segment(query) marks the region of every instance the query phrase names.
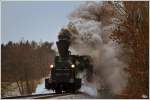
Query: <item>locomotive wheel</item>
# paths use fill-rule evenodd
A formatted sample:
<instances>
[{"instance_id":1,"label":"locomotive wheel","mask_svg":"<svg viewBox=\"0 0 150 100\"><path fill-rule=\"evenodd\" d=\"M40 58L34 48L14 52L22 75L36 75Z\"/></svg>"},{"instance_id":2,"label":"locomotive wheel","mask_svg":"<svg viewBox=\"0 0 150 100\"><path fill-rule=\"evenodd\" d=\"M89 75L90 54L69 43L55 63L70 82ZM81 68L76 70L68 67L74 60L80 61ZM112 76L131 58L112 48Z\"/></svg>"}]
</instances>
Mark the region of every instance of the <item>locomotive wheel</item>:
<instances>
[{"instance_id":1,"label":"locomotive wheel","mask_svg":"<svg viewBox=\"0 0 150 100\"><path fill-rule=\"evenodd\" d=\"M76 91L74 90L67 90L64 92L69 93L76 93Z\"/></svg>"},{"instance_id":2,"label":"locomotive wheel","mask_svg":"<svg viewBox=\"0 0 150 100\"><path fill-rule=\"evenodd\" d=\"M49 82L48 83L49 79L45 79L45 87L46 89L50 89L51 88Z\"/></svg>"},{"instance_id":3,"label":"locomotive wheel","mask_svg":"<svg viewBox=\"0 0 150 100\"><path fill-rule=\"evenodd\" d=\"M64 91L67 93L70 93L70 91L68 90Z\"/></svg>"},{"instance_id":4,"label":"locomotive wheel","mask_svg":"<svg viewBox=\"0 0 150 100\"><path fill-rule=\"evenodd\" d=\"M62 90L58 89L55 90L56 94L62 94Z\"/></svg>"},{"instance_id":5,"label":"locomotive wheel","mask_svg":"<svg viewBox=\"0 0 150 100\"><path fill-rule=\"evenodd\" d=\"M72 89L71 93L75 93L77 91L74 89Z\"/></svg>"},{"instance_id":6,"label":"locomotive wheel","mask_svg":"<svg viewBox=\"0 0 150 100\"><path fill-rule=\"evenodd\" d=\"M75 87L71 87L73 88L70 88L64 91L67 93L75 93L76 91Z\"/></svg>"}]
</instances>

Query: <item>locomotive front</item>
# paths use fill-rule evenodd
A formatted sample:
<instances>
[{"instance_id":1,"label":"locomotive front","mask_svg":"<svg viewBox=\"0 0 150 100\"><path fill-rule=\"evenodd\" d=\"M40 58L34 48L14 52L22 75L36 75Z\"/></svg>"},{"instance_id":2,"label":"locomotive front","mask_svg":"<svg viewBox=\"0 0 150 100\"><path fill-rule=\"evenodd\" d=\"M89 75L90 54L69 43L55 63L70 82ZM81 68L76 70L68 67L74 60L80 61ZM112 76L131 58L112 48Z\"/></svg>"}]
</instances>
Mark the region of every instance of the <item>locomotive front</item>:
<instances>
[{"instance_id":1,"label":"locomotive front","mask_svg":"<svg viewBox=\"0 0 150 100\"><path fill-rule=\"evenodd\" d=\"M60 82L68 82L73 83L75 79L76 66L73 62L73 60L72 62L70 57L69 57L65 59L63 59L59 56L56 56L55 59L55 65L51 65L52 69L51 72L51 76L52 80L54 80Z\"/></svg>"}]
</instances>

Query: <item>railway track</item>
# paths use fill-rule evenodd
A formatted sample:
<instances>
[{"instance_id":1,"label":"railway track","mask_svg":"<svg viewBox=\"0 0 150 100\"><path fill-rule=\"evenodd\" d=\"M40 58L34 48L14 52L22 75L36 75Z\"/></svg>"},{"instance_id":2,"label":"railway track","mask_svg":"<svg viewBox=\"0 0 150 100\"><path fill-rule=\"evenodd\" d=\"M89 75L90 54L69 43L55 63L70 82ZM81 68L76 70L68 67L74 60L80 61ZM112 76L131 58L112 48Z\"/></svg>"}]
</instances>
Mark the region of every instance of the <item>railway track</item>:
<instances>
[{"instance_id":1,"label":"railway track","mask_svg":"<svg viewBox=\"0 0 150 100\"><path fill-rule=\"evenodd\" d=\"M28 95L20 96L6 97L2 97L2 99L43 99L56 97L61 96L71 95L71 93L64 93L60 94L52 93L47 93L45 94L40 94Z\"/></svg>"}]
</instances>

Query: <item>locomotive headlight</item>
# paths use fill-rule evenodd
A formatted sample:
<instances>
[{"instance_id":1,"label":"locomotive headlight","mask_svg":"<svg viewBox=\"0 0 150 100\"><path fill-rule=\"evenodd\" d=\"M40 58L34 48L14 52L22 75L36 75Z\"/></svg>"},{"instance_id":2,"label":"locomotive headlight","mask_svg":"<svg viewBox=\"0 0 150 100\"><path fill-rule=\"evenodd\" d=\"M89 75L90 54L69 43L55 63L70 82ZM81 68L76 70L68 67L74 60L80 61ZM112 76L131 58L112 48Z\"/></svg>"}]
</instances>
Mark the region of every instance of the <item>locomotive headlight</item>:
<instances>
[{"instance_id":1,"label":"locomotive headlight","mask_svg":"<svg viewBox=\"0 0 150 100\"><path fill-rule=\"evenodd\" d=\"M73 64L72 63L71 68L75 68L75 65Z\"/></svg>"},{"instance_id":2,"label":"locomotive headlight","mask_svg":"<svg viewBox=\"0 0 150 100\"><path fill-rule=\"evenodd\" d=\"M51 63L50 68L53 68L55 66L52 64Z\"/></svg>"}]
</instances>

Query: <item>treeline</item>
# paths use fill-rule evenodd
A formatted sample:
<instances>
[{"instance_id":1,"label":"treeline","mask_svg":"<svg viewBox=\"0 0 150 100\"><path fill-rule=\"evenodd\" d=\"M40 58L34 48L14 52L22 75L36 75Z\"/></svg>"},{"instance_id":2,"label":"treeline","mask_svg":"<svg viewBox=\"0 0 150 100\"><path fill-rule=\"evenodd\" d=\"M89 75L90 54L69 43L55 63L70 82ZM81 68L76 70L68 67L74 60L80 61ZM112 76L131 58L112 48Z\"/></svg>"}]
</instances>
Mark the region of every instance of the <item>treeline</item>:
<instances>
[{"instance_id":1,"label":"treeline","mask_svg":"<svg viewBox=\"0 0 150 100\"><path fill-rule=\"evenodd\" d=\"M43 77L48 76L48 75L50 71L49 65L52 63L55 55L55 52L52 48L53 43L46 42L40 43L39 43L32 41L33 42L25 41L21 41L18 43L14 43L10 41L6 44L1 44L1 76L2 74L1 81L4 82L8 82L12 83L16 82L16 83L18 86L20 93L21 94L28 94L33 92L33 88L35 89L35 87L33 87L34 82L33 80L37 80L42 78ZM6 87L2 84L2 87Z\"/></svg>"}]
</instances>

